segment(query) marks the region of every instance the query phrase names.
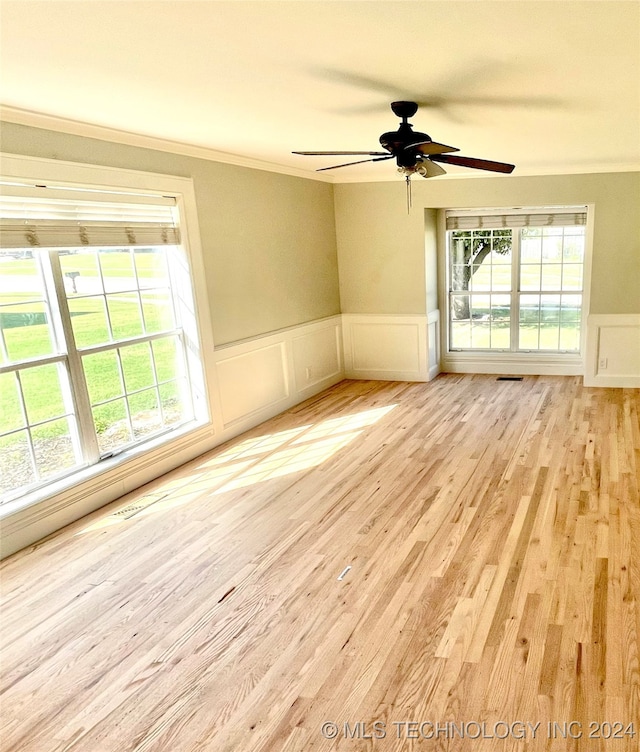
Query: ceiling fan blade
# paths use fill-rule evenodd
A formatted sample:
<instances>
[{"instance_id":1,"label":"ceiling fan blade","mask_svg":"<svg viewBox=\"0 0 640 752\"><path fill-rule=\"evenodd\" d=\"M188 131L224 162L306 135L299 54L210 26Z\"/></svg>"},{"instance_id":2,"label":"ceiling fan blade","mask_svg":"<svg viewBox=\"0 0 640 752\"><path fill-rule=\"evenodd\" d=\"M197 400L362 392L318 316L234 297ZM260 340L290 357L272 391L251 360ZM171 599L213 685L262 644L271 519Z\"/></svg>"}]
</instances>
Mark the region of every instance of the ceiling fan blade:
<instances>
[{"instance_id":1,"label":"ceiling fan blade","mask_svg":"<svg viewBox=\"0 0 640 752\"><path fill-rule=\"evenodd\" d=\"M416 171L425 178L435 177L446 173L446 171L439 165L433 162L429 159L424 159L419 162L419 167Z\"/></svg>"},{"instance_id":2,"label":"ceiling fan blade","mask_svg":"<svg viewBox=\"0 0 640 752\"><path fill-rule=\"evenodd\" d=\"M367 162L374 162L387 160L393 158L393 155L387 154L386 156L363 160L331 166L331 167L320 168L315 171L323 171L340 168L342 167L359 164Z\"/></svg>"},{"instance_id":3,"label":"ceiling fan blade","mask_svg":"<svg viewBox=\"0 0 640 752\"><path fill-rule=\"evenodd\" d=\"M432 160L465 167L503 173L511 173L515 169L515 165L499 162L468 157L456 155L444 154L438 154L430 157Z\"/></svg>"},{"instance_id":4,"label":"ceiling fan blade","mask_svg":"<svg viewBox=\"0 0 640 752\"><path fill-rule=\"evenodd\" d=\"M416 149L420 152L427 155L442 154L448 152L455 152L460 150L458 148L449 146L432 141L425 141L408 145L405 149Z\"/></svg>"},{"instance_id":5,"label":"ceiling fan blade","mask_svg":"<svg viewBox=\"0 0 640 752\"><path fill-rule=\"evenodd\" d=\"M383 151L312 151L293 151L292 153L297 155L318 156L352 155L387 156L389 152Z\"/></svg>"}]
</instances>

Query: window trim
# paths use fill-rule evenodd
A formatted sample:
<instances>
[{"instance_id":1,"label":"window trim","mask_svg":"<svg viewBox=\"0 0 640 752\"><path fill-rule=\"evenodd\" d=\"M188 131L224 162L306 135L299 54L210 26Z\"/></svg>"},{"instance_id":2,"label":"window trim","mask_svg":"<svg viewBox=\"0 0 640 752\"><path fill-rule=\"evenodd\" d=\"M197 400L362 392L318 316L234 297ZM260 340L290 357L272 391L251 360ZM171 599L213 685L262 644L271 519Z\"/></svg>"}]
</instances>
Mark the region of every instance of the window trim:
<instances>
[{"instance_id":1,"label":"window trim","mask_svg":"<svg viewBox=\"0 0 640 752\"><path fill-rule=\"evenodd\" d=\"M584 275L583 280L583 298L581 322L580 349L578 353L551 353L547 351L516 352L483 350L475 351L449 350L448 283L448 272L446 212L451 211L478 215L550 213L554 211L567 212L567 205L544 205L538 206L465 208L449 207L437 209L438 291L438 301L441 322L440 333L441 370L454 373L511 373L515 374L584 375L586 359L587 323L590 309L591 270L593 246L595 207L593 203L575 202L572 206L586 207Z\"/></svg>"},{"instance_id":2,"label":"window trim","mask_svg":"<svg viewBox=\"0 0 640 752\"><path fill-rule=\"evenodd\" d=\"M198 349L189 364L195 400L195 420L172 431L170 439L164 433L89 467L82 467L69 475L5 503L0 508L0 519L15 517L26 524L82 500L87 513L105 504L105 493L112 498L116 498L131 488L160 475L179 464L179 458L196 446L194 456L212 445L212 438L219 430L217 390L215 380L213 333L211 323L193 180L177 176L2 153L0 157L0 173L3 179L33 185L45 183L68 189L112 190L174 198L180 220L181 250L189 266L194 308L194 318L198 331ZM73 518L80 516L74 511Z\"/></svg>"}]
</instances>

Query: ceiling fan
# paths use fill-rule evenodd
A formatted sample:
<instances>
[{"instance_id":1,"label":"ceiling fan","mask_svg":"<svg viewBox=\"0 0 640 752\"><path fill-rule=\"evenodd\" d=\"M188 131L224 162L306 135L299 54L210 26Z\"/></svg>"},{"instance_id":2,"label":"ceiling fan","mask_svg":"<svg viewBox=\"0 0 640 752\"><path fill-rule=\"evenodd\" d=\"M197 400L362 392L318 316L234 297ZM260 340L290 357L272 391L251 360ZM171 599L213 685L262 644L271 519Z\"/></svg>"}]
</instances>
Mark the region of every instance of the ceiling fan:
<instances>
[{"instance_id":1,"label":"ceiling fan","mask_svg":"<svg viewBox=\"0 0 640 752\"><path fill-rule=\"evenodd\" d=\"M294 154L314 156L343 155L366 155L371 158L321 168L316 171L324 171L367 162L383 161L395 158L398 171L406 176L408 185L411 175L418 174L425 178L435 177L446 172L438 163L449 164L494 172L511 173L515 166L511 164L451 154L460 149L433 141L429 135L414 130L408 119L417 113L418 103L409 101L396 101L391 103L391 109L401 120L398 130L384 133L380 137L380 145L387 151L295 151Z\"/></svg>"}]
</instances>

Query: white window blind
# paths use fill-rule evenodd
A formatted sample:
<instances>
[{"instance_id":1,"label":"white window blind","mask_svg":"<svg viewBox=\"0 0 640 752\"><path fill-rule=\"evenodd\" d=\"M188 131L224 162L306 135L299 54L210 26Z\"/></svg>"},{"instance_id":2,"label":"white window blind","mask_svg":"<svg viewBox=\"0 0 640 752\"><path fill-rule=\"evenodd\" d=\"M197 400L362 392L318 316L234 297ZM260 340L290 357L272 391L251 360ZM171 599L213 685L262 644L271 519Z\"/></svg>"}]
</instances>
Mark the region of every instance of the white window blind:
<instances>
[{"instance_id":1,"label":"white window blind","mask_svg":"<svg viewBox=\"0 0 640 752\"><path fill-rule=\"evenodd\" d=\"M170 197L68 190L55 188L3 185L0 191L0 248L107 247L174 245L180 243L180 232L175 220L175 199Z\"/></svg>"},{"instance_id":2,"label":"white window blind","mask_svg":"<svg viewBox=\"0 0 640 752\"><path fill-rule=\"evenodd\" d=\"M531 212L523 211L499 213L471 213L450 211L446 212L446 230L468 230L510 228L562 226L581 226L586 225L586 207L569 207L571 208L551 209L547 212Z\"/></svg>"}]
</instances>

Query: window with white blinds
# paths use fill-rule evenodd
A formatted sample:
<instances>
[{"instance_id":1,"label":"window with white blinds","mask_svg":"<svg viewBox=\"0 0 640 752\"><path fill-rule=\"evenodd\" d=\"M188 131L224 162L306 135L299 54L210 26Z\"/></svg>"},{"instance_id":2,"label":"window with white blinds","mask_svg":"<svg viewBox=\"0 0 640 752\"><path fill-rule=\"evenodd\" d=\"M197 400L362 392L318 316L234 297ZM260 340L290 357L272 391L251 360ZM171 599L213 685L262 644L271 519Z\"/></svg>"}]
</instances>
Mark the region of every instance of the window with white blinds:
<instances>
[{"instance_id":1,"label":"window with white blinds","mask_svg":"<svg viewBox=\"0 0 640 752\"><path fill-rule=\"evenodd\" d=\"M454 210L446 211L447 251L448 352L493 352L575 354L580 353L583 312L586 206L498 211Z\"/></svg>"},{"instance_id":2,"label":"window with white blinds","mask_svg":"<svg viewBox=\"0 0 640 752\"><path fill-rule=\"evenodd\" d=\"M4 183L0 189L0 502L8 501L149 440L166 436L195 420L192 380L195 353L192 285L186 256L183 252L176 198L127 192L38 187Z\"/></svg>"}]
</instances>

